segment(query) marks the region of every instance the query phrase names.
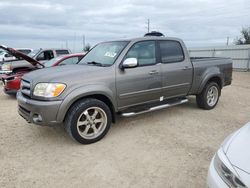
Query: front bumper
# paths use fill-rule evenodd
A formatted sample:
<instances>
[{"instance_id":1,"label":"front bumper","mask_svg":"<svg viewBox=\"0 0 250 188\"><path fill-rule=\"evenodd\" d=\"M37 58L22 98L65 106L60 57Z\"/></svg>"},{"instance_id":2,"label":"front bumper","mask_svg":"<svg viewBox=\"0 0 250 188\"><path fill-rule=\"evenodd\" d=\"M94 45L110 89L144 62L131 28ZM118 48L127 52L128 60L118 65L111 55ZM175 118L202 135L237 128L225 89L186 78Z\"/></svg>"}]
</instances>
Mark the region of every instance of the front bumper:
<instances>
[{"instance_id":1,"label":"front bumper","mask_svg":"<svg viewBox=\"0 0 250 188\"><path fill-rule=\"evenodd\" d=\"M212 161L211 161L208 173L207 182L207 186L210 188L229 188L227 184L223 181L217 172L214 166L214 157L213 157Z\"/></svg>"},{"instance_id":2,"label":"front bumper","mask_svg":"<svg viewBox=\"0 0 250 188\"><path fill-rule=\"evenodd\" d=\"M7 89L5 88L3 89L5 94L12 95L16 95L16 94L18 90L12 89Z\"/></svg>"},{"instance_id":3,"label":"front bumper","mask_svg":"<svg viewBox=\"0 0 250 188\"><path fill-rule=\"evenodd\" d=\"M27 122L32 123L38 125L46 126L50 126L62 123L57 121L57 114L62 101L42 101L31 99L24 97L20 91L18 93L17 91L18 111L19 115L23 117Z\"/></svg>"},{"instance_id":4,"label":"front bumper","mask_svg":"<svg viewBox=\"0 0 250 188\"><path fill-rule=\"evenodd\" d=\"M15 95L20 88L20 79L22 78L16 77L10 80L9 79L9 78L5 76L1 78L3 79L2 80L4 88L4 92L7 94L11 95Z\"/></svg>"}]
</instances>

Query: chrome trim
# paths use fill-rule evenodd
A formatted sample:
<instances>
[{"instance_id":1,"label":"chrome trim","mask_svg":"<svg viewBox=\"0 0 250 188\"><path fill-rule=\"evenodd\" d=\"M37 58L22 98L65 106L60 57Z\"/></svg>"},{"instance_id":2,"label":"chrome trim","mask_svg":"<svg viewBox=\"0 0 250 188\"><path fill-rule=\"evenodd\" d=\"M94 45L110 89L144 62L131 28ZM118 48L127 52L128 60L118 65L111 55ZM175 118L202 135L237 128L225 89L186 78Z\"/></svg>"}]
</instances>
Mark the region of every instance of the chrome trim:
<instances>
[{"instance_id":1,"label":"chrome trim","mask_svg":"<svg viewBox=\"0 0 250 188\"><path fill-rule=\"evenodd\" d=\"M167 108L178 105L183 104L188 102L188 99L184 99L179 101L178 102L166 104L153 107L152 107L147 110L142 111L138 112L134 112L122 113L121 116L126 117L130 117L141 114L149 112L158 110L162 109Z\"/></svg>"}]
</instances>

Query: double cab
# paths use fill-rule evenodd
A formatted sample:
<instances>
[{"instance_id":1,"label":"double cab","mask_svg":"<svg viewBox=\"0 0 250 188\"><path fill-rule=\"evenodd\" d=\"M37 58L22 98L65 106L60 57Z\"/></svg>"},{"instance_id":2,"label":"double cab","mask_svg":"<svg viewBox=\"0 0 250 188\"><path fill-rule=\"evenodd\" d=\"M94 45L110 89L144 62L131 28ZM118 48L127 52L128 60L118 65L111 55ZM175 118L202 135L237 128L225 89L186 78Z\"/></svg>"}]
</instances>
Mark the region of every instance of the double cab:
<instances>
[{"instance_id":1,"label":"double cab","mask_svg":"<svg viewBox=\"0 0 250 188\"><path fill-rule=\"evenodd\" d=\"M73 139L83 144L89 144L98 141L104 137L108 131L112 122L115 122L117 114L126 117L132 116L181 104L188 102L187 96L195 94L198 107L208 110L213 109L218 102L221 95L221 91L223 87L231 84L232 78L232 60L229 58L190 58L184 43L181 39L168 37L152 37L154 36L131 39L105 42L98 44L88 52L82 60L77 65L61 66L38 70L22 76L21 88L17 95L18 105L18 111L21 116L29 122L39 125L45 125L64 124L65 129Z\"/></svg>"}]
</instances>

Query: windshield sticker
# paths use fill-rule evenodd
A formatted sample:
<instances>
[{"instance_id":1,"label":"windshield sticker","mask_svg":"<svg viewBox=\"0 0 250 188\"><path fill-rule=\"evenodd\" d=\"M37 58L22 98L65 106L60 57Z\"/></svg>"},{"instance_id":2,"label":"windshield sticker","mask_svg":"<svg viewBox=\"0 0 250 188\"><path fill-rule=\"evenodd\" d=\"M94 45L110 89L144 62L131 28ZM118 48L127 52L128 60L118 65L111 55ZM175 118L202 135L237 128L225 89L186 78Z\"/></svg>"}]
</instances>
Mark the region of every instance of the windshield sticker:
<instances>
[{"instance_id":1,"label":"windshield sticker","mask_svg":"<svg viewBox=\"0 0 250 188\"><path fill-rule=\"evenodd\" d=\"M106 52L104 56L114 58L117 54L118 53L112 52Z\"/></svg>"}]
</instances>

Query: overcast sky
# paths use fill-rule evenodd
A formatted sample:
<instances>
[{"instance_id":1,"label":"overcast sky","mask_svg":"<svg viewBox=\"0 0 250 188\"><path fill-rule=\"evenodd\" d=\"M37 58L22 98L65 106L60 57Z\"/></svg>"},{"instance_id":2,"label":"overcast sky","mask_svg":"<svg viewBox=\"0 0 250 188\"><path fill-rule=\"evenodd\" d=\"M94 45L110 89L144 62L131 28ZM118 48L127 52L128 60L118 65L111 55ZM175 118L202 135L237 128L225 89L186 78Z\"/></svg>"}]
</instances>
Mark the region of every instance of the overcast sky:
<instances>
[{"instance_id":1,"label":"overcast sky","mask_svg":"<svg viewBox=\"0 0 250 188\"><path fill-rule=\"evenodd\" d=\"M249 0L167 0L115 0L107 0L103 1L93 0L86 1L78 0L53 0L47 1L21 0L0 0L0 43L14 47L29 47L33 48L48 47L66 47L66 42L71 50L78 51L83 47L82 36L85 35L86 39L86 43L93 45L102 41L143 36L147 30L147 19L149 18L151 22L150 30L155 30L163 32L167 36L180 37L185 41L188 47L220 45L225 45L227 36L230 37L230 42L239 35L242 26L250 26L250 4Z\"/></svg>"}]
</instances>

